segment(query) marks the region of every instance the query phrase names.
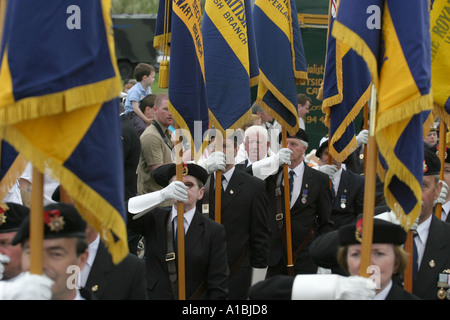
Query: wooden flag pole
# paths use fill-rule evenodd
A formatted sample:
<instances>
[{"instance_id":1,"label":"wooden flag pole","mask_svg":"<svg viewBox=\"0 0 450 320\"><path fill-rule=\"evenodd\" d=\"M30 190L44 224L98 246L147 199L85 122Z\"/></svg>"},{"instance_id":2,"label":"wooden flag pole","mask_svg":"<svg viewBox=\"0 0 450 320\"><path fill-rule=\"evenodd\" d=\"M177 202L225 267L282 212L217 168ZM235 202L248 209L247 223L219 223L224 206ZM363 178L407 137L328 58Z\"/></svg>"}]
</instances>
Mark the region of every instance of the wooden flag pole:
<instances>
[{"instance_id":1,"label":"wooden flag pole","mask_svg":"<svg viewBox=\"0 0 450 320\"><path fill-rule=\"evenodd\" d=\"M32 176L33 186L31 195L30 218L30 274L43 274L43 235L44 231L43 212L43 174L33 167Z\"/></svg>"},{"instance_id":2,"label":"wooden flag pole","mask_svg":"<svg viewBox=\"0 0 450 320\"><path fill-rule=\"evenodd\" d=\"M360 275L366 277L371 276L366 272L371 263L371 255L373 236L373 222L375 199L376 172L377 156L377 146L375 136L376 99L376 90L373 84L372 88L369 107L370 113L370 118L368 146L366 163L365 184L363 219L363 229L360 270Z\"/></svg>"},{"instance_id":3,"label":"wooden flag pole","mask_svg":"<svg viewBox=\"0 0 450 320\"><path fill-rule=\"evenodd\" d=\"M293 256L292 247L292 239L290 207L290 197L289 186L288 165L284 163L283 167L284 189L285 212L286 230L286 238L287 260L287 274L293 276L294 274ZM285 128L283 126L282 131L282 148L287 148L287 133Z\"/></svg>"},{"instance_id":4,"label":"wooden flag pole","mask_svg":"<svg viewBox=\"0 0 450 320\"><path fill-rule=\"evenodd\" d=\"M411 229L407 233L407 237L404 245L404 249L408 254L407 264L403 274L403 289L409 292L412 293L413 289L413 238L413 234Z\"/></svg>"},{"instance_id":5,"label":"wooden flag pole","mask_svg":"<svg viewBox=\"0 0 450 320\"><path fill-rule=\"evenodd\" d=\"M177 201L177 250L178 272L178 296L179 300L186 300L185 277L185 252L184 211L184 203L180 201ZM176 143L175 147L176 159L176 177L177 181L183 182L183 169L182 152L182 148L180 132L178 124L175 125L176 133Z\"/></svg>"},{"instance_id":6,"label":"wooden flag pole","mask_svg":"<svg viewBox=\"0 0 450 320\"><path fill-rule=\"evenodd\" d=\"M439 134L439 146L438 155L441 162L440 179L440 180L444 181L444 174L446 147L446 132L447 127L444 121L441 119ZM442 205L441 203L437 203L435 209L435 214L437 218L441 219L442 209Z\"/></svg>"},{"instance_id":7,"label":"wooden flag pole","mask_svg":"<svg viewBox=\"0 0 450 320\"><path fill-rule=\"evenodd\" d=\"M217 223L221 223L221 200L222 180L222 176L223 172L219 169L217 172L216 170L215 191L215 220ZM216 135L215 139L216 143L216 149L218 145L219 147L220 145L219 150L223 150L223 135Z\"/></svg>"},{"instance_id":8,"label":"wooden flag pole","mask_svg":"<svg viewBox=\"0 0 450 320\"><path fill-rule=\"evenodd\" d=\"M364 123L363 127L366 131L367 130L369 129L368 125L369 126L368 122L369 118L369 110L368 103L366 103L364 107L364 117L363 119ZM364 147L364 155L363 153L364 161L364 175L366 172L366 165L367 151L367 147Z\"/></svg>"}]
</instances>

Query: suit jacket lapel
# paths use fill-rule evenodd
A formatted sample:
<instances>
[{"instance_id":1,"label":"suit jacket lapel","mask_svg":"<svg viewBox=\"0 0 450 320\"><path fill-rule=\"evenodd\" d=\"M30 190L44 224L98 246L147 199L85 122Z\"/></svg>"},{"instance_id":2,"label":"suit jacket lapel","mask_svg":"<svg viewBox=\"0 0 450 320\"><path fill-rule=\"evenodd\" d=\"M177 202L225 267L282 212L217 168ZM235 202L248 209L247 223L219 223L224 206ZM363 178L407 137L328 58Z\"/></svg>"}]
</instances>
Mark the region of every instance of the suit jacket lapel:
<instances>
[{"instance_id":1,"label":"suit jacket lapel","mask_svg":"<svg viewBox=\"0 0 450 320\"><path fill-rule=\"evenodd\" d=\"M112 261L110 256L104 244L100 241L96 256L92 266L85 286L88 290L92 291L92 289L95 285L95 290L97 290L97 295L101 295L102 291L106 289L106 284L105 279L104 275L112 271Z\"/></svg>"},{"instance_id":2,"label":"suit jacket lapel","mask_svg":"<svg viewBox=\"0 0 450 320\"><path fill-rule=\"evenodd\" d=\"M201 214L197 209L196 211L190 225L188 230L185 236L185 255L188 256L189 252L195 247L198 240L203 236L204 230L204 222L201 218Z\"/></svg>"},{"instance_id":3,"label":"suit jacket lapel","mask_svg":"<svg viewBox=\"0 0 450 320\"><path fill-rule=\"evenodd\" d=\"M445 239L445 235L443 235L440 226L436 221L438 218L433 214L428 237L424 253L414 286L417 288L416 295L420 296L427 291L429 286L437 286L437 283L428 281L430 278L434 278L434 274L441 272L445 266L439 263L440 260L438 256L436 256L442 249L447 244L441 239Z\"/></svg>"},{"instance_id":4,"label":"suit jacket lapel","mask_svg":"<svg viewBox=\"0 0 450 320\"><path fill-rule=\"evenodd\" d=\"M236 169L235 169L226 189L222 194L222 203L221 207L223 212L226 208L241 191L242 189L243 182L243 178L241 174L241 172Z\"/></svg>"}]
</instances>

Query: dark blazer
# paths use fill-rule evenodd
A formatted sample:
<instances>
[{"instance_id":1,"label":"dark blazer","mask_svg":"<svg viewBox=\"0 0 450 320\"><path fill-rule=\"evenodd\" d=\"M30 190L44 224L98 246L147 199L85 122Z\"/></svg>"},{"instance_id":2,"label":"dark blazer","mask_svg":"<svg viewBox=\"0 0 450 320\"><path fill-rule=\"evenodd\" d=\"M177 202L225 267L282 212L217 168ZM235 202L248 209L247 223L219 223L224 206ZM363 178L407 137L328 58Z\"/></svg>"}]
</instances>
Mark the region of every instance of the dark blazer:
<instances>
[{"instance_id":1,"label":"dark blazer","mask_svg":"<svg viewBox=\"0 0 450 320\"><path fill-rule=\"evenodd\" d=\"M393 284L388 294L385 299L386 300L421 300L420 298L413 294L412 294L405 290L398 284L394 281L393 280Z\"/></svg>"},{"instance_id":2,"label":"dark blazer","mask_svg":"<svg viewBox=\"0 0 450 320\"><path fill-rule=\"evenodd\" d=\"M311 230L315 229L315 237L333 229L333 224L330 219L331 213L331 192L328 175L309 167L305 163L305 170L303 176L300 194L296 202L290 211L291 215L292 243L292 248L294 252L308 236ZM265 179L269 197L269 224L271 231L271 235L269 243L268 267L281 263L287 264L287 256L281 233L276 220L277 208L275 191L278 175L283 173L282 166L277 174L271 176ZM299 254L295 262L294 267L295 273L315 273L317 269L310 256L309 251L308 244ZM306 193L306 203L302 203L302 195Z\"/></svg>"},{"instance_id":3,"label":"dark blazer","mask_svg":"<svg viewBox=\"0 0 450 320\"><path fill-rule=\"evenodd\" d=\"M363 212L364 202L364 194L365 180L364 176L343 169L336 196L332 197L333 201L331 219L334 223L334 228L337 229L341 226L355 222L358 215Z\"/></svg>"},{"instance_id":4,"label":"dark blazer","mask_svg":"<svg viewBox=\"0 0 450 320\"><path fill-rule=\"evenodd\" d=\"M446 270L450 269L450 224L440 220L433 214L430 226L429 233L420 267L417 273L416 279L413 282L413 293L420 298L426 300L437 300L437 293L440 288L437 286L439 274Z\"/></svg>"},{"instance_id":5,"label":"dark blazer","mask_svg":"<svg viewBox=\"0 0 450 320\"><path fill-rule=\"evenodd\" d=\"M264 181L249 175L242 171L235 169L232 175L225 192L222 192L221 203L221 222L225 228L227 248L228 263L230 270L234 270L233 266L237 263L240 263L239 270L230 274L229 291L229 299L247 299L248 291L251 285L252 270L251 267L259 268L263 268L267 267L267 261L269 230L267 221L268 217L268 199ZM205 187L209 187L209 215L211 219L215 220L215 208L214 175L210 175Z\"/></svg>"},{"instance_id":6,"label":"dark blazer","mask_svg":"<svg viewBox=\"0 0 450 320\"><path fill-rule=\"evenodd\" d=\"M119 264L115 265L110 254L104 244L100 241L97 253L90 271L85 287L86 289L91 291L94 296L99 300L147 300L147 293L145 279L145 262L132 254L128 254Z\"/></svg>"},{"instance_id":7,"label":"dark blazer","mask_svg":"<svg viewBox=\"0 0 450 320\"><path fill-rule=\"evenodd\" d=\"M189 299L205 280L205 289L198 299L228 299L228 281L229 271L227 261L225 235L225 227L203 215L197 210L190 225L185 237L185 272L186 298ZM128 227L145 237L145 259L148 296L149 300L169 300L174 299L169 278L168 265L165 259L167 251L167 235L166 224L172 209L156 208L134 221L129 214L128 221ZM175 266L179 262L175 259Z\"/></svg>"}]
</instances>

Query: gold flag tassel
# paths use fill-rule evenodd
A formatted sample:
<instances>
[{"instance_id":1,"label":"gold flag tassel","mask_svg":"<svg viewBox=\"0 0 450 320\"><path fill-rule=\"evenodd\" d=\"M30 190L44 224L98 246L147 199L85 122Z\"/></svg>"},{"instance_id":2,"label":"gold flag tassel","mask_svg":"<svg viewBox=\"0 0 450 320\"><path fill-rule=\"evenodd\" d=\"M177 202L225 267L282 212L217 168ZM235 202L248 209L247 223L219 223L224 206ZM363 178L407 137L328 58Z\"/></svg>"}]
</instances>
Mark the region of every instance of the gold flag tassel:
<instances>
[{"instance_id":1,"label":"gold flag tassel","mask_svg":"<svg viewBox=\"0 0 450 320\"><path fill-rule=\"evenodd\" d=\"M164 28L164 41L162 50L163 54L162 60L160 63L158 84L159 88L168 89L169 69L169 63L167 55L168 51L169 31L169 0L165 0L165 5Z\"/></svg>"}]
</instances>

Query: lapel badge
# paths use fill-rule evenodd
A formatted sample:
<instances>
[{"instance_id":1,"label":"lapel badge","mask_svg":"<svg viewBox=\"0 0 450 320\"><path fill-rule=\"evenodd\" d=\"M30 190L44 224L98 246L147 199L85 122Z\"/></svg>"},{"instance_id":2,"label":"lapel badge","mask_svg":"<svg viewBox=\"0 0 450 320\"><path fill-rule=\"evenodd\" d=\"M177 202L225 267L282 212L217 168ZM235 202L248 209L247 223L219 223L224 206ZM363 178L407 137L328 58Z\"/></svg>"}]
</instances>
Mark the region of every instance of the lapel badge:
<instances>
[{"instance_id":1,"label":"lapel badge","mask_svg":"<svg viewBox=\"0 0 450 320\"><path fill-rule=\"evenodd\" d=\"M94 292L98 291L98 285L93 285L91 289L92 292Z\"/></svg>"},{"instance_id":2,"label":"lapel badge","mask_svg":"<svg viewBox=\"0 0 450 320\"><path fill-rule=\"evenodd\" d=\"M436 267L435 266L435 262L433 259L429 261L429 266L432 268Z\"/></svg>"},{"instance_id":3,"label":"lapel badge","mask_svg":"<svg viewBox=\"0 0 450 320\"><path fill-rule=\"evenodd\" d=\"M209 204L202 204L202 213L204 214L208 214L209 212Z\"/></svg>"},{"instance_id":4,"label":"lapel badge","mask_svg":"<svg viewBox=\"0 0 450 320\"><path fill-rule=\"evenodd\" d=\"M231 189L229 193L231 194L234 194L234 191L232 190Z\"/></svg>"}]
</instances>

